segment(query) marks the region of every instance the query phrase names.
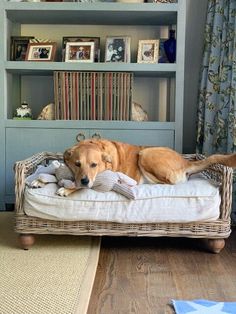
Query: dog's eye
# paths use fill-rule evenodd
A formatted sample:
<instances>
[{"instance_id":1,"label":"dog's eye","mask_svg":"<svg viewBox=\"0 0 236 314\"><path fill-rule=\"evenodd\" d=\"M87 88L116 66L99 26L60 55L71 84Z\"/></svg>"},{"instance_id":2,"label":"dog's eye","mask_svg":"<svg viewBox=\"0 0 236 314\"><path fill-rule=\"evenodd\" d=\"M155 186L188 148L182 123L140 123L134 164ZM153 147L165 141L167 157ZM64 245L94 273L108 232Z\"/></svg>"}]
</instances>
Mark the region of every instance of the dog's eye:
<instances>
[{"instance_id":1,"label":"dog's eye","mask_svg":"<svg viewBox=\"0 0 236 314\"><path fill-rule=\"evenodd\" d=\"M98 165L95 163L93 163L90 165L92 169L93 168L94 168Z\"/></svg>"},{"instance_id":2,"label":"dog's eye","mask_svg":"<svg viewBox=\"0 0 236 314\"><path fill-rule=\"evenodd\" d=\"M81 162L80 161L76 161L75 164L77 167L81 167Z\"/></svg>"}]
</instances>

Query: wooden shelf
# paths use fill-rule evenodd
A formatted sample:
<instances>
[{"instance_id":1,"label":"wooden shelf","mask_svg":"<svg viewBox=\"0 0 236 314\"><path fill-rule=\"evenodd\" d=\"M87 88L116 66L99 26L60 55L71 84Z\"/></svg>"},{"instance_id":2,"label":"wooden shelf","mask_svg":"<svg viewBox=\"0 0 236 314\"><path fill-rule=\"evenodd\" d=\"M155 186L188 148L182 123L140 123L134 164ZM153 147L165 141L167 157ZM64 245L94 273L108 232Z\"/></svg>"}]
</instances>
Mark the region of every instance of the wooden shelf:
<instances>
[{"instance_id":1,"label":"wooden shelf","mask_svg":"<svg viewBox=\"0 0 236 314\"><path fill-rule=\"evenodd\" d=\"M6 9L6 16L11 22L23 24L67 24L112 25L169 25L176 24L177 18L178 4L158 4L150 3L136 4L110 3L101 2L95 3L14 3L10 3L10 2L5 5Z\"/></svg>"},{"instance_id":2,"label":"wooden shelf","mask_svg":"<svg viewBox=\"0 0 236 314\"><path fill-rule=\"evenodd\" d=\"M106 71L117 72L134 72L135 76L158 77L174 77L176 70L176 64L148 64L126 63L90 63L92 64L86 63L87 64L81 63L55 62L30 62L26 61L20 62L13 61L5 62L5 68L8 73L18 74L23 75L52 75L54 71L97 71L101 72Z\"/></svg>"},{"instance_id":3,"label":"wooden shelf","mask_svg":"<svg viewBox=\"0 0 236 314\"><path fill-rule=\"evenodd\" d=\"M49 128L47 129L54 128L64 128L68 129L73 128L82 129L80 128L93 129L129 129L131 130L140 129L140 122L132 121L119 121L89 120L27 120L25 121L21 120L17 120L9 119L4 121L5 127L10 128ZM146 122L142 122L142 129L145 130L157 130L155 129L166 130L175 129L175 122L164 122L148 121Z\"/></svg>"}]
</instances>

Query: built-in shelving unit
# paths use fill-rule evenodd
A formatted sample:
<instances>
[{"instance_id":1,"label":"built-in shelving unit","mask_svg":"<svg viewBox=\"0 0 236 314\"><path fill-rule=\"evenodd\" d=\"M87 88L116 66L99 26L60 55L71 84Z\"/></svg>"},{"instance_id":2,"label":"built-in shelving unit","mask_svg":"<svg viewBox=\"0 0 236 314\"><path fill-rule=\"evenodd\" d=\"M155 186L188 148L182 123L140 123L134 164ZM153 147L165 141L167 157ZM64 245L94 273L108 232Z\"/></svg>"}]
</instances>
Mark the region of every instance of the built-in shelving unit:
<instances>
[{"instance_id":1,"label":"built-in shelving unit","mask_svg":"<svg viewBox=\"0 0 236 314\"><path fill-rule=\"evenodd\" d=\"M183 102L184 88L184 61L186 0L180 0L174 4L141 3L134 4L110 2L82 3L63 3L49 2L35 3L0 1L0 27L2 34L0 42L0 143L2 148L0 152L0 175L1 179L0 190L0 210L4 210L5 203L14 203L14 175L13 168L15 160L20 160L40 151L61 151L75 143L76 135L80 133L86 138L99 134L100 136L142 145L151 145L168 146L180 151L182 150ZM53 101L53 71L125 71L134 73L134 101L141 103L149 116L149 121L145 122L125 121L71 121L59 120L45 121L33 120L21 121L13 120L13 113L23 100L27 100L35 113L35 118L45 104ZM58 44L56 62L46 62L10 61L10 42L11 36L31 36L49 38ZM172 27L176 28L177 48L177 58L175 63L137 64L137 48L138 40L161 38L164 30ZM72 63L62 62L60 55L62 36L82 36L101 37L101 62L95 63ZM131 36L131 63L104 63L104 50L105 36L126 35Z\"/></svg>"}]
</instances>

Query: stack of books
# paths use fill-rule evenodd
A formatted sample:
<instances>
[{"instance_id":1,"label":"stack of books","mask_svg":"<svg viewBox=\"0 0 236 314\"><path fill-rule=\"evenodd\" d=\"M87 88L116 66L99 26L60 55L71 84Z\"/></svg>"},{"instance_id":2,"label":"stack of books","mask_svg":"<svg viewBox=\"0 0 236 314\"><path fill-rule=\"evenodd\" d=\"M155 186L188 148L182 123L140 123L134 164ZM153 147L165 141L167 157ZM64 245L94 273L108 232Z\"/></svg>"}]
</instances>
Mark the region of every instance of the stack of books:
<instances>
[{"instance_id":1,"label":"stack of books","mask_svg":"<svg viewBox=\"0 0 236 314\"><path fill-rule=\"evenodd\" d=\"M54 71L54 86L55 108L55 119L62 120L131 120L132 89L133 87L133 74L124 72L80 72Z\"/></svg>"}]
</instances>

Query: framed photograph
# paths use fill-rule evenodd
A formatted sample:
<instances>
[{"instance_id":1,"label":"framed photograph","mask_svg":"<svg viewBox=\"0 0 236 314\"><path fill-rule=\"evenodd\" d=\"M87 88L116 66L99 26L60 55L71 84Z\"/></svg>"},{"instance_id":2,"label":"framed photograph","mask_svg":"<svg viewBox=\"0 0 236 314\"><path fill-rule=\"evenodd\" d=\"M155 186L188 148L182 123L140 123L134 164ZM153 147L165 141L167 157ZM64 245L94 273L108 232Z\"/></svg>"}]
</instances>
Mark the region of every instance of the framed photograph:
<instances>
[{"instance_id":1,"label":"framed photograph","mask_svg":"<svg viewBox=\"0 0 236 314\"><path fill-rule=\"evenodd\" d=\"M25 61L26 54L29 41L35 37L29 36L12 36L11 38L11 42L10 57L11 61Z\"/></svg>"},{"instance_id":2,"label":"framed photograph","mask_svg":"<svg viewBox=\"0 0 236 314\"><path fill-rule=\"evenodd\" d=\"M67 42L66 46L65 57L65 62L85 62L89 63L90 62L94 62L94 42Z\"/></svg>"},{"instance_id":3,"label":"framed photograph","mask_svg":"<svg viewBox=\"0 0 236 314\"><path fill-rule=\"evenodd\" d=\"M55 57L56 49L56 43L50 42L46 43L29 43L28 46L26 56L26 61L54 61Z\"/></svg>"},{"instance_id":4,"label":"framed photograph","mask_svg":"<svg viewBox=\"0 0 236 314\"><path fill-rule=\"evenodd\" d=\"M156 63L158 62L159 48L159 40L139 40L138 47L138 52L137 63Z\"/></svg>"},{"instance_id":5,"label":"framed photograph","mask_svg":"<svg viewBox=\"0 0 236 314\"><path fill-rule=\"evenodd\" d=\"M130 37L125 36L121 36L117 37L108 37L106 38L105 55L105 62L130 62Z\"/></svg>"},{"instance_id":6,"label":"framed photograph","mask_svg":"<svg viewBox=\"0 0 236 314\"><path fill-rule=\"evenodd\" d=\"M65 61L65 51L67 42L94 42L94 62L99 62L100 60L100 37L81 37L75 36L77 37L63 37L62 42L62 61Z\"/></svg>"}]
</instances>

